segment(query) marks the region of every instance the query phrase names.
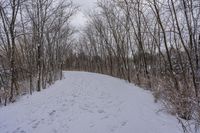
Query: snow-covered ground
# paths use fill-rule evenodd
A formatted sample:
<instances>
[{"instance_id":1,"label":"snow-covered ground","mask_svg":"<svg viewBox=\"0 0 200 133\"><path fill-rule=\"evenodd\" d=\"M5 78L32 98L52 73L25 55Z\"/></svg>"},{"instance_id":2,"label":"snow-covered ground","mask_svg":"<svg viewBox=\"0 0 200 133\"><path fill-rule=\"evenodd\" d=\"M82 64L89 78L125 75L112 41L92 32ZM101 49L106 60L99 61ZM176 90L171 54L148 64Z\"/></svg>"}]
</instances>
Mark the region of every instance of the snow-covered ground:
<instances>
[{"instance_id":1,"label":"snow-covered ground","mask_svg":"<svg viewBox=\"0 0 200 133\"><path fill-rule=\"evenodd\" d=\"M65 79L57 82L49 88L38 93L34 93L32 96L28 95L21 98L15 103L11 104L6 107L0 107L0 133L180 133L183 132L175 117L160 111L161 107L160 105L154 103L154 99L151 93L119 79L108 76L98 74L83 72L64 72Z\"/></svg>"}]
</instances>

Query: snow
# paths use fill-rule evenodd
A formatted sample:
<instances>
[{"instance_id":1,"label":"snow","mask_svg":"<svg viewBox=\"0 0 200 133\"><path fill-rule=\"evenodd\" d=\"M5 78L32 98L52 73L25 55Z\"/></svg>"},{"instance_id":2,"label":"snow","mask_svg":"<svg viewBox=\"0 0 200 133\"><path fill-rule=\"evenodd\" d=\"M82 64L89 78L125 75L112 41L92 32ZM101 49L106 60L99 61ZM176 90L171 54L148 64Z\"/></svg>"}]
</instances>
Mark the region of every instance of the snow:
<instances>
[{"instance_id":1,"label":"snow","mask_svg":"<svg viewBox=\"0 0 200 133\"><path fill-rule=\"evenodd\" d=\"M132 133L181 133L182 130L175 117L160 111L161 105L154 103L154 99L151 93L126 82L126 81L115 78L109 76L92 73L70 71L72 72L64 72L65 79L56 82L55 84L41 92L36 92L32 95L26 95L16 102L5 107L0 107L0 133Z\"/></svg>"}]
</instances>

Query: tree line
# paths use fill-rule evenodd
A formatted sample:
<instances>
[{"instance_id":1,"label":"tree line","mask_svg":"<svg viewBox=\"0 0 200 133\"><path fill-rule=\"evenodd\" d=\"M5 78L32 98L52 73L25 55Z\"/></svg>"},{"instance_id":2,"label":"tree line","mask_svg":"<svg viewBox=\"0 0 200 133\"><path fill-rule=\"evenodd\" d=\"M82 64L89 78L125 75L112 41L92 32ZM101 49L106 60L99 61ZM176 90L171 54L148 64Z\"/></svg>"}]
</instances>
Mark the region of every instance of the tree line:
<instances>
[{"instance_id":1,"label":"tree line","mask_svg":"<svg viewBox=\"0 0 200 133\"><path fill-rule=\"evenodd\" d=\"M32 94L33 91L40 91L53 83L57 80L62 78L62 73L64 60L67 55L66 54L73 41L72 35L74 34L75 30L70 24L71 17L76 13L77 7L73 5L72 1L61 0L57 1L53 0L1 0L0 3L0 103L5 104L5 106L7 102L14 102L18 96L23 94L28 93Z\"/></svg>"},{"instance_id":2,"label":"tree line","mask_svg":"<svg viewBox=\"0 0 200 133\"><path fill-rule=\"evenodd\" d=\"M152 91L156 99L155 101L160 100L165 105L169 112L185 120L194 120L196 125L199 125L200 115L200 109L199 105L200 101L200 20L200 1L196 0L120 0L102 0L97 3L97 10L92 11L88 16L89 19L86 27L80 34L79 40L73 44L75 50L70 52L65 61L65 69L75 69L95 72L107 74L127 80Z\"/></svg>"}]
</instances>

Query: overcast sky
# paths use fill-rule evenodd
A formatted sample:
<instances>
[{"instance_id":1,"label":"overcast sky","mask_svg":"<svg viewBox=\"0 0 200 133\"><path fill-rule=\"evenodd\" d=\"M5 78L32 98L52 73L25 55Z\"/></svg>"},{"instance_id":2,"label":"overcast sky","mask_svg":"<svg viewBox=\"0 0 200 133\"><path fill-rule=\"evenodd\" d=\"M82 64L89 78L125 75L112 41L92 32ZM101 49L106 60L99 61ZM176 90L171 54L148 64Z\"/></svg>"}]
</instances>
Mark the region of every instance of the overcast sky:
<instances>
[{"instance_id":1,"label":"overcast sky","mask_svg":"<svg viewBox=\"0 0 200 133\"><path fill-rule=\"evenodd\" d=\"M83 14L87 14L85 13L95 8L95 4L97 0L72 0L74 3L75 4L79 6L80 7L79 10L80 10L74 17L72 21L72 23L74 26L83 27L85 24L87 20L85 15Z\"/></svg>"}]
</instances>

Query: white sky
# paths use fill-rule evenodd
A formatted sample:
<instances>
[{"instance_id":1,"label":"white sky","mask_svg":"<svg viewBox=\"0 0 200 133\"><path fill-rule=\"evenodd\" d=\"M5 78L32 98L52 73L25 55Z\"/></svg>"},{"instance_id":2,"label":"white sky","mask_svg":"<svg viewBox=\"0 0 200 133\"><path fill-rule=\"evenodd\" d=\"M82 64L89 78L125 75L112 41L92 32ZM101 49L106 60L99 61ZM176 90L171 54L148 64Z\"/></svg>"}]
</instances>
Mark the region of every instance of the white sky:
<instances>
[{"instance_id":1,"label":"white sky","mask_svg":"<svg viewBox=\"0 0 200 133\"><path fill-rule=\"evenodd\" d=\"M83 27L85 24L87 20L86 16L84 14L89 11L95 8L95 2L96 4L97 0L72 0L74 4L78 5L80 8L79 8L80 10L74 17L72 21L72 24L77 27Z\"/></svg>"}]
</instances>

